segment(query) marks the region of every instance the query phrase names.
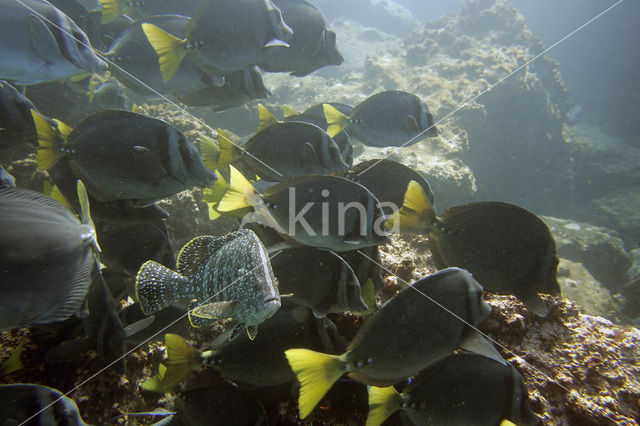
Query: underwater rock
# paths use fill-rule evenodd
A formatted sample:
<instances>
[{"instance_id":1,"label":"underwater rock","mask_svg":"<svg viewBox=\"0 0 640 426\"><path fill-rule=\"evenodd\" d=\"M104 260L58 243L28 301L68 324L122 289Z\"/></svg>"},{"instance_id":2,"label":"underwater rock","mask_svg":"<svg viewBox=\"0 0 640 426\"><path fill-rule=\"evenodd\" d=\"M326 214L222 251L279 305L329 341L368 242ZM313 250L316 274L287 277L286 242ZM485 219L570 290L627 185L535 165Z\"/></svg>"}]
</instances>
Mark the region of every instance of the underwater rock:
<instances>
[{"instance_id":1,"label":"underwater rock","mask_svg":"<svg viewBox=\"0 0 640 426\"><path fill-rule=\"evenodd\" d=\"M584 213L589 222L614 229L618 232L624 241L626 246L632 248L637 248L640 244L640 228L637 223L640 223L640 191L637 186L609 193L609 194L594 200L585 208Z\"/></svg>"},{"instance_id":2,"label":"underwater rock","mask_svg":"<svg viewBox=\"0 0 640 426\"><path fill-rule=\"evenodd\" d=\"M542 218L554 236L559 257L583 264L591 275L614 293L618 291L626 281L626 271L632 265L629 255L625 250L624 242L614 230L565 219L543 216Z\"/></svg>"},{"instance_id":3,"label":"underwater rock","mask_svg":"<svg viewBox=\"0 0 640 426\"><path fill-rule=\"evenodd\" d=\"M479 328L514 353L498 348L506 359L514 365L522 375L529 392L532 409L547 424L578 424L582 425L623 424L633 425L640 416L640 365L640 331L636 328L618 326L603 318L582 314L577 306L565 299L554 301L547 319L537 318L512 297L492 296L487 299L493 310L491 315Z\"/></svg>"},{"instance_id":4,"label":"underwater rock","mask_svg":"<svg viewBox=\"0 0 640 426\"><path fill-rule=\"evenodd\" d=\"M586 314L599 316L613 318L619 310L618 304L611 295L610 291L599 283L581 263L573 262L569 260L561 258L558 268L558 281L564 298L568 299L576 303Z\"/></svg>"}]
</instances>

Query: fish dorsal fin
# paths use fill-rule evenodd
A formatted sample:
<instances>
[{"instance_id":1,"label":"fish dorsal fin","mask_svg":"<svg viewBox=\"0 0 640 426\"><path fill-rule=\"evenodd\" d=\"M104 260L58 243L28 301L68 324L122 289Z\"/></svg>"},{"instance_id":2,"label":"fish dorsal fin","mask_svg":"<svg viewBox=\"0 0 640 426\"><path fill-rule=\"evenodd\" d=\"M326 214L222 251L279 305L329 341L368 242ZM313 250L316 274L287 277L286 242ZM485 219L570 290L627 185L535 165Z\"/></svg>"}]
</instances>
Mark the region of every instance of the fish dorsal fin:
<instances>
[{"instance_id":1,"label":"fish dorsal fin","mask_svg":"<svg viewBox=\"0 0 640 426\"><path fill-rule=\"evenodd\" d=\"M185 29L185 39L188 40L190 39L195 27L208 7L212 0L202 0L198 6L192 14L190 19Z\"/></svg>"},{"instance_id":2,"label":"fish dorsal fin","mask_svg":"<svg viewBox=\"0 0 640 426\"><path fill-rule=\"evenodd\" d=\"M220 212L229 212L249 207L251 207L251 204L248 198L251 192L255 191L250 182L233 166L229 166L230 170L229 188L219 203L217 209Z\"/></svg>"},{"instance_id":3,"label":"fish dorsal fin","mask_svg":"<svg viewBox=\"0 0 640 426\"><path fill-rule=\"evenodd\" d=\"M323 104L323 110L327 124L327 132L332 138L346 128L349 124L349 117L348 117L330 104Z\"/></svg>"},{"instance_id":4,"label":"fish dorsal fin","mask_svg":"<svg viewBox=\"0 0 640 426\"><path fill-rule=\"evenodd\" d=\"M218 142L219 152L217 168L222 169L228 166L233 163L236 159L240 150L231 140L223 129L217 128L218 138Z\"/></svg>"},{"instance_id":5,"label":"fish dorsal fin","mask_svg":"<svg viewBox=\"0 0 640 426\"><path fill-rule=\"evenodd\" d=\"M208 236L201 236L195 238L190 241L182 248L177 257L176 264L176 271L180 274L186 276L190 276L197 272L198 270L222 244L218 243L219 238Z\"/></svg>"},{"instance_id":6,"label":"fish dorsal fin","mask_svg":"<svg viewBox=\"0 0 640 426\"><path fill-rule=\"evenodd\" d=\"M459 345L464 350L481 355L499 362L504 365L507 365L507 363L491 342L478 332L474 330L469 330L466 336L462 340Z\"/></svg>"},{"instance_id":7,"label":"fish dorsal fin","mask_svg":"<svg viewBox=\"0 0 640 426\"><path fill-rule=\"evenodd\" d=\"M56 40L54 36L47 25L38 17L35 15L31 14L28 16L29 24L29 35L31 47L35 55L46 62L51 63L55 62L60 53Z\"/></svg>"},{"instance_id":8,"label":"fish dorsal fin","mask_svg":"<svg viewBox=\"0 0 640 426\"><path fill-rule=\"evenodd\" d=\"M297 113L291 106L287 105L283 105L282 109L283 111L283 116L285 119L291 116L296 115L297 115Z\"/></svg>"},{"instance_id":9,"label":"fish dorsal fin","mask_svg":"<svg viewBox=\"0 0 640 426\"><path fill-rule=\"evenodd\" d=\"M399 209L390 216L386 223L387 229L394 229L402 231L422 231L429 230L436 219L435 212L422 187L418 182L411 180L407 186L402 205Z\"/></svg>"},{"instance_id":10,"label":"fish dorsal fin","mask_svg":"<svg viewBox=\"0 0 640 426\"><path fill-rule=\"evenodd\" d=\"M257 133L272 125L278 123L277 119L263 104L259 103L258 106L259 124L257 128Z\"/></svg>"},{"instance_id":11,"label":"fish dorsal fin","mask_svg":"<svg viewBox=\"0 0 640 426\"><path fill-rule=\"evenodd\" d=\"M81 212L81 222L91 228L91 235L86 236L88 242L90 242L94 249L94 255L99 266L99 259L98 255L101 251L95 230L95 226L91 217L88 195L85 187L82 181L78 179L77 184L77 194Z\"/></svg>"},{"instance_id":12,"label":"fish dorsal fin","mask_svg":"<svg viewBox=\"0 0 640 426\"><path fill-rule=\"evenodd\" d=\"M221 150L217 143L211 138L202 134L198 139L196 144L202 158L204 164L211 170L217 170L219 161L221 154Z\"/></svg>"},{"instance_id":13,"label":"fish dorsal fin","mask_svg":"<svg viewBox=\"0 0 640 426\"><path fill-rule=\"evenodd\" d=\"M407 117L406 124L405 126L408 131L412 132L416 132L420 131L418 123L415 117L411 115Z\"/></svg>"},{"instance_id":14,"label":"fish dorsal fin","mask_svg":"<svg viewBox=\"0 0 640 426\"><path fill-rule=\"evenodd\" d=\"M142 146L134 146L132 151L136 172L140 175L152 181L157 181L169 175L169 173L161 162L160 158L150 149Z\"/></svg>"},{"instance_id":15,"label":"fish dorsal fin","mask_svg":"<svg viewBox=\"0 0 640 426\"><path fill-rule=\"evenodd\" d=\"M402 406L403 400L402 396L397 392L393 386L385 387L384 388L372 386L369 389L369 395L368 399L369 405L369 410L366 421L366 426L379 426L392 414Z\"/></svg>"},{"instance_id":16,"label":"fish dorsal fin","mask_svg":"<svg viewBox=\"0 0 640 426\"><path fill-rule=\"evenodd\" d=\"M161 73L164 81L168 81L175 75L188 51L184 46L186 41L178 38L158 27L149 23L143 23L141 26L146 36L148 41L156 52Z\"/></svg>"}]
</instances>

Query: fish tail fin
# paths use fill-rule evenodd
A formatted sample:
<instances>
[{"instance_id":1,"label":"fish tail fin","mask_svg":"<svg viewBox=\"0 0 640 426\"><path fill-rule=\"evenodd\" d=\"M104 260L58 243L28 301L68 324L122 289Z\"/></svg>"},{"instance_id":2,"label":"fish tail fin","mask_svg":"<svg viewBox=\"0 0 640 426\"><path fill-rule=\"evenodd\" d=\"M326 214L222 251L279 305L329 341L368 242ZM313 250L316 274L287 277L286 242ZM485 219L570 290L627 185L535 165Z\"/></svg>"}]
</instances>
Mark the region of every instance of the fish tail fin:
<instances>
[{"instance_id":1,"label":"fish tail fin","mask_svg":"<svg viewBox=\"0 0 640 426\"><path fill-rule=\"evenodd\" d=\"M219 155L218 164L218 168L221 169L233 163L237 159L238 153L238 147L233 143L224 130L217 128L218 137Z\"/></svg>"},{"instance_id":2,"label":"fish tail fin","mask_svg":"<svg viewBox=\"0 0 640 426\"><path fill-rule=\"evenodd\" d=\"M303 419L310 414L313 409L335 382L344 373L343 368L345 364L344 356L338 356L321 353L306 349L290 349L285 351L285 355L290 365L300 384L299 409L300 418Z\"/></svg>"},{"instance_id":3,"label":"fish tail fin","mask_svg":"<svg viewBox=\"0 0 640 426\"><path fill-rule=\"evenodd\" d=\"M62 143L60 136L50 124L41 114L34 110L31 110L31 112L37 135L38 148L37 149L37 169L48 169L54 165L62 156L62 154L58 149Z\"/></svg>"},{"instance_id":4,"label":"fish tail fin","mask_svg":"<svg viewBox=\"0 0 640 426\"><path fill-rule=\"evenodd\" d=\"M389 229L394 229L397 231L426 231L431 229L432 224L436 219L435 211L423 189L418 182L411 180L408 185L404 197L402 206L387 219L385 226Z\"/></svg>"},{"instance_id":5,"label":"fish tail fin","mask_svg":"<svg viewBox=\"0 0 640 426\"><path fill-rule=\"evenodd\" d=\"M217 210L220 212L229 212L249 207L251 207L251 204L248 199L249 192L254 191L254 189L250 182L234 167L230 165L230 172L229 187L217 206Z\"/></svg>"},{"instance_id":6,"label":"fish tail fin","mask_svg":"<svg viewBox=\"0 0 640 426\"><path fill-rule=\"evenodd\" d=\"M140 113L140 109L138 105L135 103L133 103L131 107L131 112L138 113Z\"/></svg>"},{"instance_id":7,"label":"fish tail fin","mask_svg":"<svg viewBox=\"0 0 640 426\"><path fill-rule=\"evenodd\" d=\"M499 426L517 426L516 424L506 419L502 420Z\"/></svg>"},{"instance_id":8,"label":"fish tail fin","mask_svg":"<svg viewBox=\"0 0 640 426\"><path fill-rule=\"evenodd\" d=\"M158 57L160 69L164 81L168 81L174 76L187 53L187 49L184 49L185 41L174 36L154 25L149 23L143 23L142 28L149 42L156 52Z\"/></svg>"},{"instance_id":9,"label":"fish tail fin","mask_svg":"<svg viewBox=\"0 0 640 426\"><path fill-rule=\"evenodd\" d=\"M145 390L153 392L165 393L170 391L163 384L167 368L164 364L159 364L158 373L145 381L140 386Z\"/></svg>"},{"instance_id":10,"label":"fish tail fin","mask_svg":"<svg viewBox=\"0 0 640 426\"><path fill-rule=\"evenodd\" d=\"M221 153L220 148L216 142L211 138L203 135L198 138L197 145L199 151L202 158L203 162L209 169L213 171L218 168L219 161Z\"/></svg>"},{"instance_id":11,"label":"fish tail fin","mask_svg":"<svg viewBox=\"0 0 640 426\"><path fill-rule=\"evenodd\" d=\"M277 119L263 104L259 103L258 105L259 123L257 130L258 132L274 124L278 123Z\"/></svg>"},{"instance_id":12,"label":"fish tail fin","mask_svg":"<svg viewBox=\"0 0 640 426\"><path fill-rule=\"evenodd\" d=\"M285 119L289 117L297 114L297 113L291 106L287 105L283 105L282 109L283 111L283 116Z\"/></svg>"},{"instance_id":13,"label":"fish tail fin","mask_svg":"<svg viewBox=\"0 0 640 426\"><path fill-rule=\"evenodd\" d=\"M106 24L113 21L125 12L125 11L121 4L120 0L99 0L102 7L102 24Z\"/></svg>"},{"instance_id":14,"label":"fish tail fin","mask_svg":"<svg viewBox=\"0 0 640 426\"><path fill-rule=\"evenodd\" d=\"M142 311L147 315L153 314L163 308L188 296L183 293L182 289L187 288L188 284L187 278L154 261L150 260L143 264L140 268L136 277L135 288L135 294L136 298L140 303Z\"/></svg>"},{"instance_id":15,"label":"fish tail fin","mask_svg":"<svg viewBox=\"0 0 640 426\"><path fill-rule=\"evenodd\" d=\"M379 387L371 386L369 390L369 410L366 422L366 426L379 426L392 414L398 409L400 408L403 402L402 396L397 392L393 386L385 387Z\"/></svg>"},{"instance_id":16,"label":"fish tail fin","mask_svg":"<svg viewBox=\"0 0 640 426\"><path fill-rule=\"evenodd\" d=\"M18 344L18 345L12 352L8 358L0 365L0 377L22 369L23 365L21 360L21 356L22 352L25 342L23 341Z\"/></svg>"},{"instance_id":17,"label":"fish tail fin","mask_svg":"<svg viewBox=\"0 0 640 426\"><path fill-rule=\"evenodd\" d=\"M164 388L173 388L191 372L199 368L200 364L201 354L198 350L187 343L181 336L173 334L165 334L165 344L167 348L167 366L162 383Z\"/></svg>"},{"instance_id":18,"label":"fish tail fin","mask_svg":"<svg viewBox=\"0 0 640 426\"><path fill-rule=\"evenodd\" d=\"M367 310L357 313L362 316L369 315L375 313L376 309L376 295L374 282L371 278L367 278L364 284L361 289L361 296L368 308Z\"/></svg>"},{"instance_id":19,"label":"fish tail fin","mask_svg":"<svg viewBox=\"0 0 640 426\"><path fill-rule=\"evenodd\" d=\"M229 187L226 181L219 171L215 170L217 178L214 182L211 188L203 188L203 200L208 206L209 220L213 221L214 220L218 219L221 215L216 209L220 201L224 195L227 191Z\"/></svg>"},{"instance_id":20,"label":"fish tail fin","mask_svg":"<svg viewBox=\"0 0 640 426\"><path fill-rule=\"evenodd\" d=\"M327 121L327 132L332 138L346 128L349 124L349 118L344 114L334 107L328 104L323 104L323 109L326 121Z\"/></svg>"}]
</instances>

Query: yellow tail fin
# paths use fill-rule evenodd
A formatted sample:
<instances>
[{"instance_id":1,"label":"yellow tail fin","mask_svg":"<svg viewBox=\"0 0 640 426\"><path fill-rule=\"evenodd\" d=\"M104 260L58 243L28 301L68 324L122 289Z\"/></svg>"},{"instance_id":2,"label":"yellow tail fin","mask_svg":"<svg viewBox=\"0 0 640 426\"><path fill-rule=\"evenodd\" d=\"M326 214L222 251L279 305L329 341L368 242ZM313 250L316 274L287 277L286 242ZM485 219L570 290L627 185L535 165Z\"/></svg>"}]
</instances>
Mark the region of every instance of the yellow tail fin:
<instances>
[{"instance_id":1,"label":"yellow tail fin","mask_svg":"<svg viewBox=\"0 0 640 426\"><path fill-rule=\"evenodd\" d=\"M517 426L516 424L506 419L504 419L500 424L500 426Z\"/></svg>"},{"instance_id":2,"label":"yellow tail fin","mask_svg":"<svg viewBox=\"0 0 640 426\"><path fill-rule=\"evenodd\" d=\"M203 200L208 206L209 220L214 221L222 215L216 210L219 202L227 191L229 187L227 183L223 177L218 170L215 170L217 178L211 188L203 188Z\"/></svg>"},{"instance_id":3,"label":"yellow tail fin","mask_svg":"<svg viewBox=\"0 0 640 426\"><path fill-rule=\"evenodd\" d=\"M317 404L342 374L345 363L344 355L340 356L325 354L306 349L290 349L285 351L285 354L292 370L296 376L300 384L299 409L299 415L302 420L308 416Z\"/></svg>"},{"instance_id":4,"label":"yellow tail fin","mask_svg":"<svg viewBox=\"0 0 640 426\"><path fill-rule=\"evenodd\" d=\"M258 104L259 124L257 130L258 132L274 124L278 123L277 119L263 104Z\"/></svg>"},{"instance_id":5,"label":"yellow tail fin","mask_svg":"<svg viewBox=\"0 0 640 426\"><path fill-rule=\"evenodd\" d=\"M346 128L349 124L349 118L341 112L332 106L328 104L323 104L323 109L326 121L328 126L327 128L327 132L332 138Z\"/></svg>"},{"instance_id":6,"label":"yellow tail fin","mask_svg":"<svg viewBox=\"0 0 640 426\"><path fill-rule=\"evenodd\" d=\"M18 345L13 351L10 355L0 366L0 377L11 373L21 369L23 366L21 359L21 355L24 345L24 340L18 344Z\"/></svg>"},{"instance_id":7,"label":"yellow tail fin","mask_svg":"<svg viewBox=\"0 0 640 426\"><path fill-rule=\"evenodd\" d=\"M219 160L221 153L220 148L216 142L211 138L203 135L198 138L197 145L204 164L211 170L216 170L218 167Z\"/></svg>"},{"instance_id":8,"label":"yellow tail fin","mask_svg":"<svg viewBox=\"0 0 640 426\"><path fill-rule=\"evenodd\" d=\"M366 422L366 426L379 426L392 414L398 409L400 408L403 402L402 396L397 392L393 386L381 388L372 386L369 390L369 410Z\"/></svg>"},{"instance_id":9,"label":"yellow tail fin","mask_svg":"<svg viewBox=\"0 0 640 426\"><path fill-rule=\"evenodd\" d=\"M233 166L229 166L230 171L229 188L222 198L217 207L217 212L229 212L250 207L252 207L248 199L248 196L254 189L250 182Z\"/></svg>"},{"instance_id":10,"label":"yellow tail fin","mask_svg":"<svg viewBox=\"0 0 640 426\"><path fill-rule=\"evenodd\" d=\"M121 0L99 0L102 7L102 23L105 24L110 22L114 20L118 17L125 12L125 6L121 4Z\"/></svg>"},{"instance_id":11,"label":"yellow tail fin","mask_svg":"<svg viewBox=\"0 0 640 426\"><path fill-rule=\"evenodd\" d=\"M222 169L230 165L237 159L239 148L233 143L224 130L217 128L218 138L218 144L220 152L218 162L218 169Z\"/></svg>"},{"instance_id":12,"label":"yellow tail fin","mask_svg":"<svg viewBox=\"0 0 640 426\"><path fill-rule=\"evenodd\" d=\"M168 33L155 25L148 23L143 23L142 28L149 42L156 52L158 56L160 70L164 81L170 80L176 73L184 57L187 53L187 49L184 48L185 40L182 40Z\"/></svg>"},{"instance_id":13,"label":"yellow tail fin","mask_svg":"<svg viewBox=\"0 0 640 426\"><path fill-rule=\"evenodd\" d=\"M191 346L180 336L173 334L165 334L165 344L167 348L167 368L164 375L163 384L164 388L170 388L175 386L185 377L190 373L200 367L200 352Z\"/></svg>"},{"instance_id":14,"label":"yellow tail fin","mask_svg":"<svg viewBox=\"0 0 640 426\"><path fill-rule=\"evenodd\" d=\"M138 113L140 113L140 109L138 105L135 103L133 103L131 107L131 112Z\"/></svg>"},{"instance_id":15,"label":"yellow tail fin","mask_svg":"<svg viewBox=\"0 0 640 426\"><path fill-rule=\"evenodd\" d=\"M293 108L288 105L283 105L282 110L283 108L283 116L285 119L291 116L296 115L297 115L297 113Z\"/></svg>"},{"instance_id":16,"label":"yellow tail fin","mask_svg":"<svg viewBox=\"0 0 640 426\"><path fill-rule=\"evenodd\" d=\"M37 169L47 169L53 166L63 155L58 149L62 143L60 136L55 130L44 118L44 117L34 110L30 110L36 130L38 143L37 154Z\"/></svg>"},{"instance_id":17,"label":"yellow tail fin","mask_svg":"<svg viewBox=\"0 0 640 426\"><path fill-rule=\"evenodd\" d=\"M169 392L170 390L166 388L163 384L164 379L167 368L164 364L159 364L158 373L145 381L141 385L142 388L148 391L163 393Z\"/></svg>"},{"instance_id":18,"label":"yellow tail fin","mask_svg":"<svg viewBox=\"0 0 640 426\"><path fill-rule=\"evenodd\" d=\"M414 181L410 181L404 196L403 205L387 219L385 226L389 229L393 229L400 232L407 231L429 231L436 219L435 212L424 191L418 182Z\"/></svg>"},{"instance_id":19,"label":"yellow tail fin","mask_svg":"<svg viewBox=\"0 0 640 426\"><path fill-rule=\"evenodd\" d=\"M66 199L61 192L57 185L53 185L45 180L43 188L43 193L62 204L71 211L74 211L71 205Z\"/></svg>"}]
</instances>

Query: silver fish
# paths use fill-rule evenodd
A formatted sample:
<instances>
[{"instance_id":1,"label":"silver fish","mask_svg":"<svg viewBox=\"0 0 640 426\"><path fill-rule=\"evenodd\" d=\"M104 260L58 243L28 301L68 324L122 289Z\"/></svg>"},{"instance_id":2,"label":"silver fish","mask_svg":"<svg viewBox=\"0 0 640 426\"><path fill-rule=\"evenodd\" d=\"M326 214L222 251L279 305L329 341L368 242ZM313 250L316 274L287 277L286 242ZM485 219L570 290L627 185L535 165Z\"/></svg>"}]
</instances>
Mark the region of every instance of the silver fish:
<instances>
[{"instance_id":1,"label":"silver fish","mask_svg":"<svg viewBox=\"0 0 640 426\"><path fill-rule=\"evenodd\" d=\"M45 195L24 189L2 187L0 191L0 283L0 293L7 300L20 301L20 303L4 303L0 308L0 330L7 330L18 327L62 321L72 316L85 314L85 301L91 280L91 274L95 264L94 251L96 244L95 230L86 212L82 223L63 205Z\"/></svg>"},{"instance_id":2,"label":"silver fish","mask_svg":"<svg viewBox=\"0 0 640 426\"><path fill-rule=\"evenodd\" d=\"M0 55L3 59L0 63L0 78L12 81L18 85L31 85L44 82L61 80L76 75L88 72L105 72L106 63L96 56L85 33L66 15L45 0L0 0Z\"/></svg>"},{"instance_id":3,"label":"silver fish","mask_svg":"<svg viewBox=\"0 0 640 426\"><path fill-rule=\"evenodd\" d=\"M71 399L65 396L59 390L36 384L10 384L8 385L0 385L0 420L0 424L7 425L19 424L58 425L80 426L86 424L81 417L76 403Z\"/></svg>"}]
</instances>

